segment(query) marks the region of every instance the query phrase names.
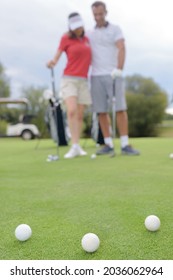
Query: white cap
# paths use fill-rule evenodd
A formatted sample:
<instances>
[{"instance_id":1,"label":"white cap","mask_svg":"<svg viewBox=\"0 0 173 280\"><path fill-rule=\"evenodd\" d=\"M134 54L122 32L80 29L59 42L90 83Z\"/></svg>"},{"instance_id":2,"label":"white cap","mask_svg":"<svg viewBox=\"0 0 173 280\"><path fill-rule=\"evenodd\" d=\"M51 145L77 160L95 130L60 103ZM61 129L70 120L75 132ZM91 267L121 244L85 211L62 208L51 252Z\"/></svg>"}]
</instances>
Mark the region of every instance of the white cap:
<instances>
[{"instance_id":1,"label":"white cap","mask_svg":"<svg viewBox=\"0 0 173 280\"><path fill-rule=\"evenodd\" d=\"M83 23L82 18L78 15L75 16L70 18L69 19L69 27L71 31L72 29L72 31L78 28L83 27L84 24Z\"/></svg>"}]
</instances>

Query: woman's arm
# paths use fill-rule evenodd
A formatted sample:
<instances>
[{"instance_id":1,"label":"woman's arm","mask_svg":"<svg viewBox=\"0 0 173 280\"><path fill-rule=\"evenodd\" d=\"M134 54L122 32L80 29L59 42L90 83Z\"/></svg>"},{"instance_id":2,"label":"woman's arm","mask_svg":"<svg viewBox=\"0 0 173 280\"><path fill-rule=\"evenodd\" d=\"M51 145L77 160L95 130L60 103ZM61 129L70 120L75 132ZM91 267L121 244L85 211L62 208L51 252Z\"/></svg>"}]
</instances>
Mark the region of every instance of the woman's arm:
<instances>
[{"instance_id":1,"label":"woman's arm","mask_svg":"<svg viewBox=\"0 0 173 280\"><path fill-rule=\"evenodd\" d=\"M62 51L58 49L53 59L49 61L48 60L47 66L48 68L52 68L56 65L60 58L62 53Z\"/></svg>"}]
</instances>

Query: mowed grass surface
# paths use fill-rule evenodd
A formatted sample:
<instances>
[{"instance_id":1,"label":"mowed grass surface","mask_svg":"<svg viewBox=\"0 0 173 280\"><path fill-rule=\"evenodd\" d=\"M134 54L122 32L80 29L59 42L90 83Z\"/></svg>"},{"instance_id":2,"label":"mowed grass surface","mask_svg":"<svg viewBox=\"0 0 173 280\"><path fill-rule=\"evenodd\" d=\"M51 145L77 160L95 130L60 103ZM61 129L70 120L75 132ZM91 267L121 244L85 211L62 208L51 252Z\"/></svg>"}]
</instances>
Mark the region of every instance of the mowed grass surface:
<instances>
[{"instance_id":1,"label":"mowed grass surface","mask_svg":"<svg viewBox=\"0 0 173 280\"><path fill-rule=\"evenodd\" d=\"M173 140L169 138L148 138L144 139L131 139L131 143L141 151L141 155L133 157L120 155L119 139L116 140L117 157L100 156L92 160L89 155L95 152L95 143L90 140L85 143L89 156L69 160L62 159L68 147L60 147L60 160L52 163L46 162L47 155L56 152L56 145L50 140L42 140L36 150L37 140L25 142L20 139L0 139L0 252L0 259L33 260L54 260L58 259L65 260L106 260L123 259L132 260L173 259L173 161L168 157L173 150ZM81 246L81 237L88 232L93 232L99 236L101 243L97 252L91 254L84 252ZM30 224L33 232L31 239L25 242L19 242L14 235L15 228L22 223ZM144 219L151 214L157 215L161 221L161 229L157 232L148 232L144 226ZM83 139L80 144L85 144Z\"/></svg>"}]
</instances>

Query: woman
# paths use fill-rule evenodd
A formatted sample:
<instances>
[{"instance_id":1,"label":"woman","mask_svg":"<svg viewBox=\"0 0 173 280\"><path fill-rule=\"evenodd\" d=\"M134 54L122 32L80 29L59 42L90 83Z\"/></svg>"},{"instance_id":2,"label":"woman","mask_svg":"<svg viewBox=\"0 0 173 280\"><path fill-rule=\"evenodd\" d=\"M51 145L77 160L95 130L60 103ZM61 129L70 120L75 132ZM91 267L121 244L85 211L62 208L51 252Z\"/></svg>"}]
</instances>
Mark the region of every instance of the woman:
<instances>
[{"instance_id":1,"label":"woman","mask_svg":"<svg viewBox=\"0 0 173 280\"><path fill-rule=\"evenodd\" d=\"M73 13L68 16L69 32L62 36L59 46L55 55L53 59L48 62L47 65L50 68L55 66L59 60L63 52L65 52L67 56L67 63L65 67L60 89L62 97L66 107L69 127L70 128L72 145L70 149L67 154L65 154L64 158L73 158L77 156L83 156L88 154L80 147L79 143L83 120L83 115L85 106L91 104L91 97L88 88L87 77L89 68L91 61L91 51L88 39L85 35L82 19L78 13Z\"/></svg>"}]
</instances>

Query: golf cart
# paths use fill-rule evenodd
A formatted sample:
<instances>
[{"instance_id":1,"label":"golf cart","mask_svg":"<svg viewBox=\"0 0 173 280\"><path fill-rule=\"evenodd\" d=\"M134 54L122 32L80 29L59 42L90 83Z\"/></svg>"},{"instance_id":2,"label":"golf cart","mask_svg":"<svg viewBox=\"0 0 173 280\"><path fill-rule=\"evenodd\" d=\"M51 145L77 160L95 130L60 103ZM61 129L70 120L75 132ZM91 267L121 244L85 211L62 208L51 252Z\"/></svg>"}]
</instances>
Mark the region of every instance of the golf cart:
<instances>
[{"instance_id":1,"label":"golf cart","mask_svg":"<svg viewBox=\"0 0 173 280\"><path fill-rule=\"evenodd\" d=\"M5 118L5 113L1 115L2 111L1 108L4 104L9 110L14 104L18 106L20 109L20 105L24 105L25 109L24 111L28 111L28 100L25 98L11 99L13 98L0 98L0 137L21 137L25 140L30 140L40 136L40 132L35 124L31 124L30 122L33 117L33 115L29 115L25 114L20 115L18 121L14 123L8 123L8 122Z\"/></svg>"}]
</instances>

